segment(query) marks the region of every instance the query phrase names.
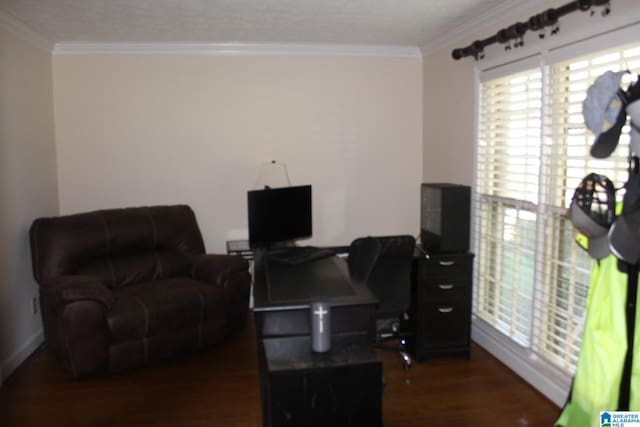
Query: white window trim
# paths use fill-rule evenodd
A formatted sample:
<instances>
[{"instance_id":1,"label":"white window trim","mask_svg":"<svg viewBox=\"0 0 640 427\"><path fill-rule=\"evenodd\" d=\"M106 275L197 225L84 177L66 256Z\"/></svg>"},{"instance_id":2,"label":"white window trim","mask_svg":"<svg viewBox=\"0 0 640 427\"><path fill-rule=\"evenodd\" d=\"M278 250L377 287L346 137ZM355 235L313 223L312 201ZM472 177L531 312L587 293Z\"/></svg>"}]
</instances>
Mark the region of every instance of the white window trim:
<instances>
[{"instance_id":1,"label":"white window trim","mask_svg":"<svg viewBox=\"0 0 640 427\"><path fill-rule=\"evenodd\" d=\"M524 51L519 59L499 62L485 63L478 63L474 70L474 128L475 142L473 148L474 161L473 170L474 182L477 175L477 147L480 108L479 99L480 87L483 81L489 80L530 68L532 64L538 64L542 61L545 65L605 49L612 46L635 42L640 39L640 23L637 16L628 16L627 23L620 24L623 28L613 29L606 29L597 34L582 34L582 37L576 37L572 42L564 40L548 51ZM472 340L482 347L529 383L558 406L562 407L567 399L572 379L570 375L541 359L530 349L522 347L487 323L474 315L472 319ZM471 239L472 247L475 247L475 226L472 220ZM476 215L474 202L471 215Z\"/></svg>"},{"instance_id":2,"label":"white window trim","mask_svg":"<svg viewBox=\"0 0 640 427\"><path fill-rule=\"evenodd\" d=\"M508 367L515 372L558 406L563 406L567 398L572 378L566 373L541 359L533 352L519 345L476 316L473 316L472 325L472 339Z\"/></svg>"}]
</instances>

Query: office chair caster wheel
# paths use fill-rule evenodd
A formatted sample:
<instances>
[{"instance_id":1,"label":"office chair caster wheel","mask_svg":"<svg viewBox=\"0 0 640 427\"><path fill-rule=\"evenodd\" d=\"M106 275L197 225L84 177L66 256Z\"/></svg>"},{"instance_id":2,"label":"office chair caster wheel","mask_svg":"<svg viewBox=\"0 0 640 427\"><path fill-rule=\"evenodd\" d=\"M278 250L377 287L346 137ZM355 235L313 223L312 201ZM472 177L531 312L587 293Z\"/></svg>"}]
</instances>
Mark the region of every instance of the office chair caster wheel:
<instances>
[{"instance_id":1,"label":"office chair caster wheel","mask_svg":"<svg viewBox=\"0 0 640 427\"><path fill-rule=\"evenodd\" d=\"M403 369L406 371L410 369L413 363L412 359L411 358L407 353L403 352L401 352L402 361Z\"/></svg>"}]
</instances>

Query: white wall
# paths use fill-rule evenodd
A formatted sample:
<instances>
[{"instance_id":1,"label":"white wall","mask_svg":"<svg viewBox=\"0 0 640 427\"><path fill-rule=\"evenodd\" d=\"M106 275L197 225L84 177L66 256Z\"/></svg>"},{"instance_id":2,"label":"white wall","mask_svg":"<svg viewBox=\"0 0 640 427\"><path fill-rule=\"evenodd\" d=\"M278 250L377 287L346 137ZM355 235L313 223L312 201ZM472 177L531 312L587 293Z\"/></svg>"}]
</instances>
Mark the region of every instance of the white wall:
<instances>
[{"instance_id":1,"label":"white wall","mask_svg":"<svg viewBox=\"0 0 640 427\"><path fill-rule=\"evenodd\" d=\"M423 128L424 139L423 178L424 182L449 182L469 185L473 182L474 140L474 71L470 61L453 63L449 49L445 49L424 58L424 109Z\"/></svg>"},{"instance_id":2,"label":"white wall","mask_svg":"<svg viewBox=\"0 0 640 427\"><path fill-rule=\"evenodd\" d=\"M15 35L0 20L0 267L0 382L24 360L42 341L42 329L40 317L32 313L32 298L38 295L37 285L32 277L30 252L28 240L28 229L33 219L40 216L58 215L58 210L51 70L51 54Z\"/></svg>"},{"instance_id":3,"label":"white wall","mask_svg":"<svg viewBox=\"0 0 640 427\"><path fill-rule=\"evenodd\" d=\"M225 239L246 231L246 192L255 184L260 164L273 159L286 163L293 185L313 184L314 237L309 244L345 244L355 237L368 234L418 233L418 189L422 173L422 64L420 58L411 58L271 55L253 56L130 54L83 55L54 55L53 66L60 204L62 214L96 209L151 204L189 203L195 210L209 251L223 251Z\"/></svg>"}]
</instances>

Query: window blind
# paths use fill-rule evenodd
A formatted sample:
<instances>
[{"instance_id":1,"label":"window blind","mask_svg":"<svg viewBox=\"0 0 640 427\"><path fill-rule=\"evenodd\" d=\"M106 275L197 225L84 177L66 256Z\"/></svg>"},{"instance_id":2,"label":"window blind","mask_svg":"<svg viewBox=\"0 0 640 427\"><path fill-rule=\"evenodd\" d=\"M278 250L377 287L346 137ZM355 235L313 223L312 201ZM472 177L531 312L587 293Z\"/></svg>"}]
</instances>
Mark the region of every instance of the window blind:
<instances>
[{"instance_id":1,"label":"window blind","mask_svg":"<svg viewBox=\"0 0 640 427\"><path fill-rule=\"evenodd\" d=\"M548 67L548 91L545 99L543 137L544 153L541 177L548 177L548 188L544 192L545 220L541 225L544 229L544 235L549 237L543 245L542 291L537 294L536 306L541 308L534 313L535 324L533 342L533 350L571 374L574 370L580 346L590 274L591 262L586 253L577 247L573 240L573 228L567 215L567 211L574 191L584 176L593 171L607 176L620 188L627 179L627 163L629 139L629 126L624 127L616 150L606 159L591 158L589 151L595 136L585 126L582 114L582 103L586 96L587 90L596 78L608 70L616 71L627 70L636 73L640 70L640 48L637 44L618 47L553 64ZM634 78L628 74L623 80L624 87ZM622 197L622 189L617 195L620 201Z\"/></svg>"},{"instance_id":2,"label":"window blind","mask_svg":"<svg viewBox=\"0 0 640 427\"><path fill-rule=\"evenodd\" d=\"M475 226L478 258L476 272L476 314L522 345L528 345L531 337L531 320L530 315L533 298L533 261L535 253L535 228L539 195L539 180L541 145L541 127L542 75L539 69L533 69L486 82L481 87L480 114L476 170L476 222Z\"/></svg>"},{"instance_id":3,"label":"window blind","mask_svg":"<svg viewBox=\"0 0 640 427\"><path fill-rule=\"evenodd\" d=\"M590 259L574 242L574 231L566 213L574 190L582 178L590 172L603 173L620 187L627 179L628 126L624 126L617 150L607 159L592 159L589 150L594 137L584 124L581 107L588 88L605 70L640 72L640 44L636 43L522 71L482 82L479 89L479 114L476 163L474 237L476 258L474 298L474 314L523 348L568 373L574 372L581 340L591 265Z\"/></svg>"}]
</instances>

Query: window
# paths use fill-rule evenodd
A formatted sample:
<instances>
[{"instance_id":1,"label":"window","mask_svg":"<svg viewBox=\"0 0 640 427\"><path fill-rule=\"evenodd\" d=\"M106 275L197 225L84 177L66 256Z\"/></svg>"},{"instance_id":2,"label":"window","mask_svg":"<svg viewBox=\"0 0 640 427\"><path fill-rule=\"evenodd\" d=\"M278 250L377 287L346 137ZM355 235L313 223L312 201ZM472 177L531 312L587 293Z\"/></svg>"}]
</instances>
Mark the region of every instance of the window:
<instances>
[{"instance_id":1,"label":"window","mask_svg":"<svg viewBox=\"0 0 640 427\"><path fill-rule=\"evenodd\" d=\"M635 44L549 64L542 61L523 70L496 78L487 78L480 84L479 119L476 162L474 243L476 255L474 313L478 319L498 331L521 348L570 374L574 371L581 340L591 263L587 255L574 243L573 228L567 216L567 210L574 190L582 178L590 172L606 174L619 187L627 180L628 126L623 129L618 148L610 158L600 160L590 157L589 151L593 136L583 123L582 102L591 83L606 70L640 72L640 45Z\"/></svg>"},{"instance_id":2,"label":"window","mask_svg":"<svg viewBox=\"0 0 640 427\"><path fill-rule=\"evenodd\" d=\"M487 82L481 86L480 128L478 141L476 190L478 196L476 211L479 222L476 226L478 289L476 314L522 345L529 346L531 335L531 319L529 314L533 299L535 236L539 190L538 174L540 169L541 129L542 75L538 68Z\"/></svg>"}]
</instances>

